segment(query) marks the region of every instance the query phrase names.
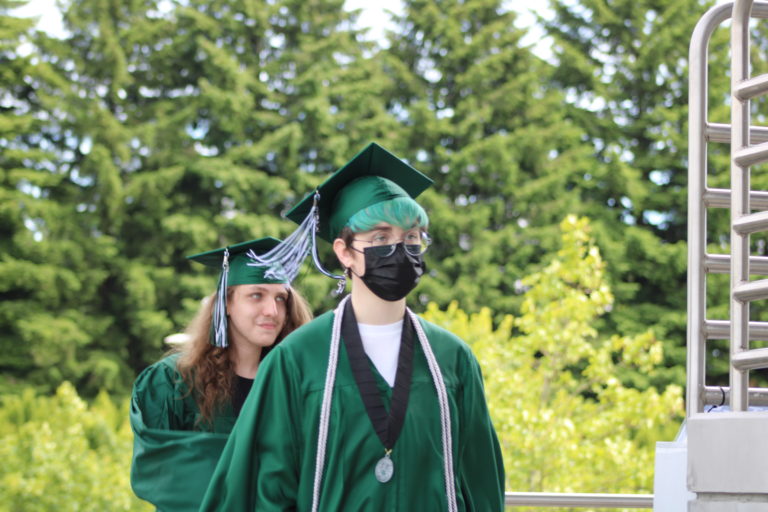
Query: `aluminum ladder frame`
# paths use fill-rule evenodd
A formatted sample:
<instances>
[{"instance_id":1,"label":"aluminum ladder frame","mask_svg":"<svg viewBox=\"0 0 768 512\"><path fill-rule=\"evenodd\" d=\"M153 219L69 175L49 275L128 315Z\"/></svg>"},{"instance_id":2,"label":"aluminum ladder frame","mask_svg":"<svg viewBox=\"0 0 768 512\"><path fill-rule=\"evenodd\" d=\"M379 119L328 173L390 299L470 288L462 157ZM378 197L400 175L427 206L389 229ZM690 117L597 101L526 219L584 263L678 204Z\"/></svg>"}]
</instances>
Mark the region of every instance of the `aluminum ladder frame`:
<instances>
[{"instance_id":1,"label":"aluminum ladder frame","mask_svg":"<svg viewBox=\"0 0 768 512\"><path fill-rule=\"evenodd\" d=\"M732 125L738 128L732 131L729 125L709 123L707 119L707 90L708 44L714 30L730 17L735 3L726 3L712 8L703 16L693 32L689 57L689 129L688 256L687 417L704 411L705 406L730 403L733 410L746 410L749 405L768 405L768 388L747 388L748 370L768 366L768 349L749 350L749 340L768 339L768 322L748 322L748 301L768 297L768 279L749 284L749 274L768 275L768 257L749 256L749 234L761 230L768 230L768 222L760 223L758 215L749 216L749 206L768 211L768 191L749 191L749 166L761 161L768 161L768 150L762 145L750 146L746 139L749 132L749 101L768 81L765 76L745 81L748 74L748 39L748 23L751 9L753 17L768 18L768 2L750 2L739 26L747 26L738 36L743 41L735 47L732 62L733 103L741 108L732 108ZM705 385L706 342L710 339L731 339L731 386L726 388ZM732 184L736 178L735 195L728 189L708 188L707 183L707 147L709 142L732 143ZM737 321L706 319L706 274L731 272L731 318ZM739 241L731 244L731 255L706 253L707 208L732 208L731 240ZM768 143L768 127L751 127L751 143ZM732 269L730 261L737 261ZM739 94L752 94L743 98Z\"/></svg>"},{"instance_id":2,"label":"aluminum ladder frame","mask_svg":"<svg viewBox=\"0 0 768 512\"><path fill-rule=\"evenodd\" d=\"M768 2L736 1L711 8L701 19L694 30L690 45L689 108L688 331L687 405L687 489L696 496L688 502L688 512L768 511L768 411L750 410L750 405L768 405L768 389L748 388L749 370L768 367L768 349L750 349L750 340L768 340L768 322L749 322L749 306L752 301L768 298L768 279L749 281L750 275L768 275L768 257L750 256L750 234L768 230L768 191L750 191L750 166L768 160L768 129L750 126L750 100L768 92L768 75L749 78L749 22L751 18L768 18ZM707 55L709 41L714 30L727 18L731 18L731 125L716 125L707 121ZM706 249L706 208L731 208L731 254L707 254ZM706 273L730 273L730 320L707 320L706 315ZM729 339L729 388L706 387L706 344L708 339ZM707 187L707 143L712 142L730 142L730 167L731 189L716 189ZM729 412L704 413L705 405L726 403L731 407Z\"/></svg>"}]
</instances>

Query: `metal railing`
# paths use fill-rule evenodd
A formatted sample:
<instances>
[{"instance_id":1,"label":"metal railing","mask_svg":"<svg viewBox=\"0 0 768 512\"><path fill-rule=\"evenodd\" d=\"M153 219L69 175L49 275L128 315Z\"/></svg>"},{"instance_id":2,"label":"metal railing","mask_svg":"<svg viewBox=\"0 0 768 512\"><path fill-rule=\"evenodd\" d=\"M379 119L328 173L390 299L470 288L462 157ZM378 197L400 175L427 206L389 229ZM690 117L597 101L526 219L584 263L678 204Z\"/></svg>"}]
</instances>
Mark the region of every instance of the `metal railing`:
<instances>
[{"instance_id":1,"label":"metal railing","mask_svg":"<svg viewBox=\"0 0 768 512\"><path fill-rule=\"evenodd\" d=\"M768 127L749 126L749 99L768 90L768 79L764 76L749 79L748 74L749 63L748 18L768 18L768 2L740 3L727 3L713 7L701 18L692 35L689 57L689 150L688 241L688 323L687 416L704 411L705 405L720 405L726 398L734 411L746 410L749 404L762 405L766 403L768 390L748 387L748 370L765 366L768 361L768 352L749 350L749 339L763 339L768 327L764 322L749 322L749 301L768 297L768 280L749 281L749 274L768 274L768 258L749 255L749 235L758 230L765 230L768 225L768 213L751 214L752 209L768 210L768 192L749 190L749 166L768 158ZM732 16L732 112L731 125L708 123L708 45L714 30ZM706 343L708 339L731 339L731 387L716 388L706 386ZM706 273L731 273L731 320L710 320L706 318ZM707 254L707 208L730 208L732 213L731 254ZM709 142L731 143L731 190L707 187L707 146Z\"/></svg>"},{"instance_id":2,"label":"metal railing","mask_svg":"<svg viewBox=\"0 0 768 512\"><path fill-rule=\"evenodd\" d=\"M755 206L750 204L750 166L768 161L768 141L752 145L750 138L750 99L768 94L768 73L750 78L749 63L749 21L752 16L753 0L736 0L733 8L731 34L731 95L732 99L731 118L731 269L731 331L730 408L735 411L746 411L749 406L749 370L768 367L768 349L750 349L749 303L753 301L768 298L768 279L750 281L750 234L768 230L768 210L751 213Z\"/></svg>"},{"instance_id":3,"label":"metal railing","mask_svg":"<svg viewBox=\"0 0 768 512\"><path fill-rule=\"evenodd\" d=\"M611 494L589 493L547 493L525 492L506 492L505 497L505 505L509 506L558 507L572 507L611 508L639 508L652 509L654 496L650 494Z\"/></svg>"}]
</instances>

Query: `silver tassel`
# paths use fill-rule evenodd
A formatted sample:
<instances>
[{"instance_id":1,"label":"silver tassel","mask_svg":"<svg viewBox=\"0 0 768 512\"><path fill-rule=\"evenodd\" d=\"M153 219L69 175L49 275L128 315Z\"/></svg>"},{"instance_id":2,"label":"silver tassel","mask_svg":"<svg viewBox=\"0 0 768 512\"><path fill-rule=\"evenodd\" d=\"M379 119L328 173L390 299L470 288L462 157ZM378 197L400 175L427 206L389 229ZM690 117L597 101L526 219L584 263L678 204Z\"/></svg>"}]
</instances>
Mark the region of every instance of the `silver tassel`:
<instances>
[{"instance_id":1,"label":"silver tassel","mask_svg":"<svg viewBox=\"0 0 768 512\"><path fill-rule=\"evenodd\" d=\"M253 261L246 265L252 266L267 267L264 275L266 279L283 280L291 283L298 274L302 263L311 250L312 239L311 235L317 228L317 201L320 195L316 192L313 206L308 215L294 232L274 248L267 252L259 255L252 250L247 251L247 256Z\"/></svg>"},{"instance_id":2,"label":"silver tassel","mask_svg":"<svg viewBox=\"0 0 768 512\"><path fill-rule=\"evenodd\" d=\"M227 314L226 310L227 288L229 265L229 251L225 248L221 273L217 289L217 293L214 305L210 340L212 345L223 348L228 346L227 335Z\"/></svg>"},{"instance_id":3,"label":"silver tassel","mask_svg":"<svg viewBox=\"0 0 768 512\"><path fill-rule=\"evenodd\" d=\"M337 279L343 279L343 276L333 274L324 269L318 258L316 235L319 223L319 217L318 202L320 198L319 192L315 191L312 208L297 229L276 247L263 254L257 255L252 249L245 254L253 261L246 265L253 266L268 267L265 273L265 278L292 282L298 274L301 266L307 255L311 253L316 267L325 275Z\"/></svg>"}]
</instances>

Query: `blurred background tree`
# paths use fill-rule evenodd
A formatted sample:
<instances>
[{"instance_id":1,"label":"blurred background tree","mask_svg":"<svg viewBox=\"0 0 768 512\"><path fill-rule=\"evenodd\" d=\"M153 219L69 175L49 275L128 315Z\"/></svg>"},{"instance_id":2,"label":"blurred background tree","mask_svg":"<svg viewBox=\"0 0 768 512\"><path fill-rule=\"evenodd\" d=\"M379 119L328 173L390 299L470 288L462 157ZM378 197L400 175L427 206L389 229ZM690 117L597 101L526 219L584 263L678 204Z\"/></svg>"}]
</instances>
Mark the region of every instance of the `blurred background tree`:
<instances>
[{"instance_id":1,"label":"blurred background tree","mask_svg":"<svg viewBox=\"0 0 768 512\"><path fill-rule=\"evenodd\" d=\"M526 31L515 27L516 14L505 10L502 1L406 0L395 32L390 35L390 49L382 55L398 84L389 108L403 120L404 155L437 182L423 199L433 219L431 230L437 243L427 259L433 264L431 276L419 289L422 302L435 301L443 306L456 299L469 312L488 306L500 315L516 311L521 301L519 280L557 245L557 223L567 214L583 211L583 175L593 164L591 147L583 142L587 134L567 117L564 94L548 85L553 68L520 43Z\"/></svg>"},{"instance_id":2,"label":"blurred background tree","mask_svg":"<svg viewBox=\"0 0 768 512\"><path fill-rule=\"evenodd\" d=\"M697 1L604 4L596 0L550 5L550 18L538 20L553 44L546 60L521 43L526 33L501 1L407 0L383 42L367 41L341 0L288 1L230 0L179 3L87 0L63 3L64 36L32 31L30 23L6 13L4 93L7 130L3 139L4 246L0 258L0 315L5 387L22 382L50 389L66 378L89 397L101 389L125 392L136 373L163 353L162 337L182 329L216 277L186 261L185 255L265 235L285 236L295 227L279 216L370 140L376 140L436 179L423 200L431 214L434 245L426 259L432 272L417 289L417 309L432 301L444 307L454 299L470 314L488 305L499 319L520 309L524 276L536 271L559 243L558 222L570 213L592 218L597 242L609 263L609 281L619 300L595 325L602 333L640 333L650 325L665 345L665 368L652 383L635 373L635 386L683 384L685 344L685 184L686 54L691 27L708 5ZM306 268L297 282L318 312L330 307L332 282ZM717 43L715 62L722 64L725 47ZM334 267L330 251L323 247L322 259Z\"/></svg>"},{"instance_id":3,"label":"blurred background tree","mask_svg":"<svg viewBox=\"0 0 768 512\"><path fill-rule=\"evenodd\" d=\"M0 455L4 463L0 466L0 483L2 487L1 512L30 511L100 512L107 511L151 511L153 507L135 497L130 488L129 480L132 440L132 434L128 419L128 401L123 399L121 407L116 406L105 393L99 394L92 404L85 404L70 383L62 383L53 396L40 396L30 389L13 396L5 395L0 400Z\"/></svg>"},{"instance_id":4,"label":"blurred background tree","mask_svg":"<svg viewBox=\"0 0 768 512\"><path fill-rule=\"evenodd\" d=\"M502 445L508 489L529 492L571 492L652 493L653 487L655 440L674 438L684 413L681 386L671 385L660 391L652 387L641 390L624 385L617 376L626 371L640 371L651 376L658 371L663 358L662 345L650 330L634 336L613 335L603 336L593 327L596 320L610 309L614 299L606 280L606 266L591 236L587 219L569 215L562 223L562 247L549 260L546 266L522 280L527 288L519 316L508 315L496 326L493 321L494 312L487 308L469 315L453 303L443 312L433 303L428 307L425 316L467 340L481 363L491 415ZM509 335L513 326L520 330L520 336Z\"/></svg>"}]
</instances>

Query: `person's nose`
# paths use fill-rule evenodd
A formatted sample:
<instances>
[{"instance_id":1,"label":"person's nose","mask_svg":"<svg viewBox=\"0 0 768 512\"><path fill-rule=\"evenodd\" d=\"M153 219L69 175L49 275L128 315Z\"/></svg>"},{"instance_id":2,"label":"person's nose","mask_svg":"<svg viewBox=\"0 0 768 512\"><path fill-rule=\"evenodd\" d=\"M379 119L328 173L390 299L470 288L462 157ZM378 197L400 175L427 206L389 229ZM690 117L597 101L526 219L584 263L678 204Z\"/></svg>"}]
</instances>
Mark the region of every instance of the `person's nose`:
<instances>
[{"instance_id":1,"label":"person's nose","mask_svg":"<svg viewBox=\"0 0 768 512\"><path fill-rule=\"evenodd\" d=\"M278 313L277 301L273 298L268 298L265 302L262 312L264 316L272 318L276 317Z\"/></svg>"}]
</instances>

